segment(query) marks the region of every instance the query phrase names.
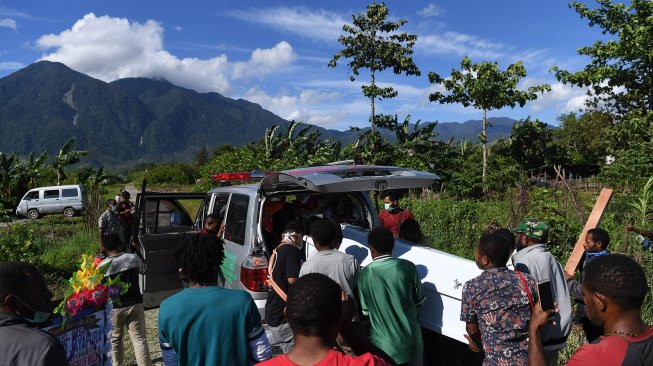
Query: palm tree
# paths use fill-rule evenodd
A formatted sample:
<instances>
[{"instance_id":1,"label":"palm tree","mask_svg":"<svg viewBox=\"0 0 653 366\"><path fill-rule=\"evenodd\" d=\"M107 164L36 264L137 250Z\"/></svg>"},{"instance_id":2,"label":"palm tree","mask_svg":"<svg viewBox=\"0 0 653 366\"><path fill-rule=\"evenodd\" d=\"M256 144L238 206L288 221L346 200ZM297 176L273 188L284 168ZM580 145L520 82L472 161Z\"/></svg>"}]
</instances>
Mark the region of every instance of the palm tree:
<instances>
[{"instance_id":1,"label":"palm tree","mask_svg":"<svg viewBox=\"0 0 653 366\"><path fill-rule=\"evenodd\" d=\"M0 152L0 197L4 200L9 200L11 197L12 189L12 185L17 177L19 170L19 160L16 153L12 153L8 155L4 153Z\"/></svg>"},{"instance_id":2,"label":"palm tree","mask_svg":"<svg viewBox=\"0 0 653 366\"><path fill-rule=\"evenodd\" d=\"M57 185L60 185L62 180L66 178L64 168L69 165L79 162L82 156L88 155L88 151L74 150L71 148L75 141L75 137L70 137L64 144L55 157L52 166L56 170L57 174Z\"/></svg>"}]
</instances>

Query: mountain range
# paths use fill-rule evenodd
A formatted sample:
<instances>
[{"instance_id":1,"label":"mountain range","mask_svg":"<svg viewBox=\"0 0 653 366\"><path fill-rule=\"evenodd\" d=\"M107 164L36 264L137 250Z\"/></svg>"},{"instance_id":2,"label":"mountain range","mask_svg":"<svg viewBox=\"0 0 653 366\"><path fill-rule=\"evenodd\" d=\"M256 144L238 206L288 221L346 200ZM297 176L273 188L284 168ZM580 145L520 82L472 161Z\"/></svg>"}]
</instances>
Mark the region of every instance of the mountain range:
<instances>
[{"instance_id":1,"label":"mountain range","mask_svg":"<svg viewBox=\"0 0 653 366\"><path fill-rule=\"evenodd\" d=\"M262 138L266 129L275 123L285 129L289 122L256 104L242 99L231 99L216 93L201 93L173 85L165 80L142 78L126 78L107 83L75 71L60 63L40 61L0 79L0 151L25 155L32 151L39 153L45 150L53 156L69 137L76 136L75 149L90 151L85 161L94 165L123 166L142 162L189 161L201 147L206 146L210 149L226 144L237 146L257 141ZM436 128L438 138L443 140L468 138L475 141L482 125L479 120L471 120L463 123L439 123ZM488 140L509 136L515 120L508 118L489 118L494 127L489 129ZM357 132L332 130L313 126L325 138L335 138L346 144L355 140ZM392 138L392 132L385 131L386 136Z\"/></svg>"}]
</instances>

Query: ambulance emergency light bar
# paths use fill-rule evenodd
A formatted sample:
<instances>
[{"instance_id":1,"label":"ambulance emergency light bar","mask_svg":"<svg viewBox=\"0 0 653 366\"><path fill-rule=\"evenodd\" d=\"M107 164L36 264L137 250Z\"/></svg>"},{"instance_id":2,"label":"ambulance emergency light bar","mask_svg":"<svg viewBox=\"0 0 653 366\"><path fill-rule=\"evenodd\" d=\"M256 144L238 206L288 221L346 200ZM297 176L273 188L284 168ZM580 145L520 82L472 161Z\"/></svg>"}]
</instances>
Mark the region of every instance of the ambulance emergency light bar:
<instances>
[{"instance_id":1,"label":"ambulance emergency light bar","mask_svg":"<svg viewBox=\"0 0 653 366\"><path fill-rule=\"evenodd\" d=\"M266 176L275 172L271 171L265 171L255 170L251 172L230 172L218 173L211 176L211 180L214 182L227 182L246 181L261 180Z\"/></svg>"}]
</instances>

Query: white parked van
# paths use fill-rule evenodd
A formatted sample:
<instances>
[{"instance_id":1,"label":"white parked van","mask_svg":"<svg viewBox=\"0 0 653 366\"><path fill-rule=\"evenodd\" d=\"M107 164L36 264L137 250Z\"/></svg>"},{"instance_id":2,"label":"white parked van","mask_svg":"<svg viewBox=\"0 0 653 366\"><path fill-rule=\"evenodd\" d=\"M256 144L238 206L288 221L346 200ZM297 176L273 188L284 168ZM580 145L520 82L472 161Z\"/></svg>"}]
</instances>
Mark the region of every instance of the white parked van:
<instances>
[{"instance_id":1,"label":"white parked van","mask_svg":"<svg viewBox=\"0 0 653 366\"><path fill-rule=\"evenodd\" d=\"M86 195L83 186L79 185L66 185L62 186L57 186L41 187L32 189L25 194L19 203L16 209L16 214L26 216L33 219L38 218L43 215L60 213L67 217L71 217L81 212L86 202Z\"/></svg>"}]
</instances>

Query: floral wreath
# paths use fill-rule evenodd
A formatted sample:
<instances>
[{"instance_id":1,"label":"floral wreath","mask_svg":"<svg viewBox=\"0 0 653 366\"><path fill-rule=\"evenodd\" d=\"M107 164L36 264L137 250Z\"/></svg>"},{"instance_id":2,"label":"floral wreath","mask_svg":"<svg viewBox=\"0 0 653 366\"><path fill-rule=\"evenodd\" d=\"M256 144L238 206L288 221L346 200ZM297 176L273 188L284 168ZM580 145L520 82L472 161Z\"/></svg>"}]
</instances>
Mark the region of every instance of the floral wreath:
<instances>
[{"instance_id":1,"label":"floral wreath","mask_svg":"<svg viewBox=\"0 0 653 366\"><path fill-rule=\"evenodd\" d=\"M120 280L120 274L113 279L105 275L112 261L100 266L101 259L96 259L91 255L83 255L79 270L77 270L69 280L69 287L61 303L55 308L54 313L59 314L65 318L73 317L85 307L92 307L98 310L104 306L110 298L113 304L121 305L119 296L126 293L131 285Z\"/></svg>"}]
</instances>

